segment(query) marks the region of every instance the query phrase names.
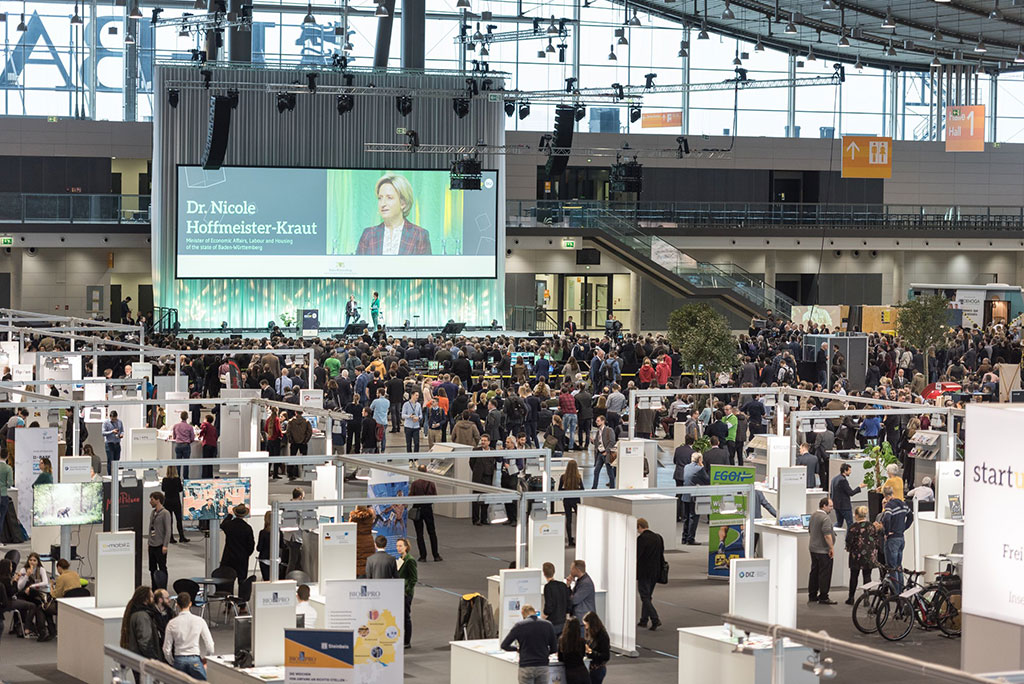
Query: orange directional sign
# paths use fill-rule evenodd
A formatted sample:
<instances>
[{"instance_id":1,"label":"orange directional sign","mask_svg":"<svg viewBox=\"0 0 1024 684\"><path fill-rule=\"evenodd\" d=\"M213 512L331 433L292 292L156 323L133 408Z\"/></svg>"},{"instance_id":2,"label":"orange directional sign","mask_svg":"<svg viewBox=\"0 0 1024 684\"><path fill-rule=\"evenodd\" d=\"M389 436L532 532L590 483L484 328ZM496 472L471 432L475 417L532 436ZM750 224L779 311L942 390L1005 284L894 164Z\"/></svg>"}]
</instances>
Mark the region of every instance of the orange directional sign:
<instances>
[{"instance_id":1,"label":"orange directional sign","mask_svg":"<svg viewBox=\"0 0 1024 684\"><path fill-rule=\"evenodd\" d=\"M665 111L663 112L643 113L641 121L642 128L673 127L680 126L682 121L682 111Z\"/></svg>"},{"instance_id":2,"label":"orange directional sign","mask_svg":"<svg viewBox=\"0 0 1024 684\"><path fill-rule=\"evenodd\" d=\"M946 113L946 144L945 151L950 152L984 152L985 105L974 105L972 106L948 106Z\"/></svg>"},{"instance_id":3,"label":"orange directional sign","mask_svg":"<svg viewBox=\"0 0 1024 684\"><path fill-rule=\"evenodd\" d=\"M891 178L892 172L892 163L893 143L891 137L860 136L842 136L842 178Z\"/></svg>"}]
</instances>

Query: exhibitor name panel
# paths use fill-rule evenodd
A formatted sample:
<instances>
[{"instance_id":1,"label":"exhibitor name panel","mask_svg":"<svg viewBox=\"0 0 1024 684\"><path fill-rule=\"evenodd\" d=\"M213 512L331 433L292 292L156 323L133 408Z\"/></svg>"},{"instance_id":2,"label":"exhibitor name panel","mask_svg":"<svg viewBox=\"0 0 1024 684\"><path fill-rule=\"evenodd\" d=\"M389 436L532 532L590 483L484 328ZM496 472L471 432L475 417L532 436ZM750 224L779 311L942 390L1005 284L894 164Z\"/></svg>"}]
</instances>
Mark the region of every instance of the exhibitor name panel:
<instances>
[{"instance_id":1,"label":"exhibitor name panel","mask_svg":"<svg viewBox=\"0 0 1024 684\"><path fill-rule=\"evenodd\" d=\"M447 170L391 171L387 170L226 167L213 171L184 166L178 168L177 278L230 278L345 277L349 278L416 277L494 278L497 271L497 173L484 172L480 190L450 190Z\"/></svg>"}]
</instances>

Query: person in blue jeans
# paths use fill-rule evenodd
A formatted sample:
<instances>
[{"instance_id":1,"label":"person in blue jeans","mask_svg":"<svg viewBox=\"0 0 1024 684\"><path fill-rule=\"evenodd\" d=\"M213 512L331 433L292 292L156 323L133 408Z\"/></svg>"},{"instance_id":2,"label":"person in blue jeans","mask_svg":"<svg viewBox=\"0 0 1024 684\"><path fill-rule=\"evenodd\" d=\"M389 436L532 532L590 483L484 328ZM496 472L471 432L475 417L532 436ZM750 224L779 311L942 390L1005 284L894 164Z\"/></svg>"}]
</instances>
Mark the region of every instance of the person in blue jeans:
<instances>
[{"instance_id":1,"label":"person in blue jeans","mask_svg":"<svg viewBox=\"0 0 1024 684\"><path fill-rule=\"evenodd\" d=\"M164 658L176 669L185 673L198 680L207 681L204 656L213 653L214 645L208 626L202 618L190 612L192 604L192 598L188 592L181 592L175 597L180 613L169 622L166 629L163 647Z\"/></svg>"},{"instance_id":2,"label":"person in blue jeans","mask_svg":"<svg viewBox=\"0 0 1024 684\"><path fill-rule=\"evenodd\" d=\"M880 517L884 535L884 550L886 565L894 569L894 580L899 591L903 589L902 559L905 542L904 532L913 523L913 515L906 503L902 500L893 496L893 489L889 485L882 488L883 498L883 511Z\"/></svg>"},{"instance_id":3,"label":"person in blue jeans","mask_svg":"<svg viewBox=\"0 0 1024 684\"><path fill-rule=\"evenodd\" d=\"M107 474L112 476L112 470L113 462L120 459L121 451L121 441L124 436L124 428L123 423L119 420L117 411L111 411L108 418L103 424L102 431L107 459Z\"/></svg>"}]
</instances>

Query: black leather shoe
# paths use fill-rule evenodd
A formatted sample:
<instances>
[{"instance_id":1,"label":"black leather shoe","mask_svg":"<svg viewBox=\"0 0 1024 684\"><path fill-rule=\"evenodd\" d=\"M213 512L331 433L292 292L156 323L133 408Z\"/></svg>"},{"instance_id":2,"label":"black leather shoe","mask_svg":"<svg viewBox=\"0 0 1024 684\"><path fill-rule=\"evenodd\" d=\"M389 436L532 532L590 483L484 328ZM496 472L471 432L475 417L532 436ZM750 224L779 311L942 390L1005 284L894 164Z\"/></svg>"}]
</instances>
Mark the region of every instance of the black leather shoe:
<instances>
[{"instance_id":1,"label":"black leather shoe","mask_svg":"<svg viewBox=\"0 0 1024 684\"><path fill-rule=\"evenodd\" d=\"M439 556L434 556L433 560L436 562L443 562L444 559L442 557L438 555Z\"/></svg>"},{"instance_id":2,"label":"black leather shoe","mask_svg":"<svg viewBox=\"0 0 1024 684\"><path fill-rule=\"evenodd\" d=\"M655 631L659 628L661 627L662 623L659 621L655 622L653 622L650 627L650 631Z\"/></svg>"},{"instance_id":3,"label":"black leather shoe","mask_svg":"<svg viewBox=\"0 0 1024 684\"><path fill-rule=\"evenodd\" d=\"M818 603L824 605L836 605L837 603L836 601L829 599L820 599L819 598Z\"/></svg>"},{"instance_id":4,"label":"black leather shoe","mask_svg":"<svg viewBox=\"0 0 1024 684\"><path fill-rule=\"evenodd\" d=\"M648 625L647 621L641 621L637 623L638 628L639 627L646 628Z\"/></svg>"},{"instance_id":5,"label":"black leather shoe","mask_svg":"<svg viewBox=\"0 0 1024 684\"><path fill-rule=\"evenodd\" d=\"M417 560L417 562L421 562L420 563L428 561L426 557L419 557Z\"/></svg>"}]
</instances>

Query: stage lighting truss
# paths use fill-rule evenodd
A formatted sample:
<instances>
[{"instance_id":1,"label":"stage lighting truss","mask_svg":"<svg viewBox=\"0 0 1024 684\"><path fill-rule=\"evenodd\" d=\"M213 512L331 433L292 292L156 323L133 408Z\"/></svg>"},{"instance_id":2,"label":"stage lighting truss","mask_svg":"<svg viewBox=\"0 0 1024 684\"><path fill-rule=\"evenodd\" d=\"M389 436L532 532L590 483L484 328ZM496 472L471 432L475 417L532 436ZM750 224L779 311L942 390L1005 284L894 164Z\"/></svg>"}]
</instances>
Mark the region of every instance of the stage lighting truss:
<instances>
[{"instance_id":1,"label":"stage lighting truss","mask_svg":"<svg viewBox=\"0 0 1024 684\"><path fill-rule=\"evenodd\" d=\"M534 28L530 30L499 32L492 32L498 26L491 24L486 24L486 32L481 33L478 27L474 33L470 24L464 24L461 31L452 41L457 45L489 45L493 43L526 41L534 39L543 40L563 41L571 35L567 19L559 19L554 21L545 28L542 24L535 21ZM556 28L554 32L548 32L552 27Z\"/></svg>"},{"instance_id":2,"label":"stage lighting truss","mask_svg":"<svg viewBox=\"0 0 1024 684\"><path fill-rule=\"evenodd\" d=\"M716 149L689 149L684 153L682 144L673 148L634 148L626 144L620 148L584 147L553 147L548 142L538 146L526 145L516 145L494 146L479 143L474 145L440 144L421 144L415 147L416 154L440 154L450 156L520 155L525 154L540 155L581 155L593 157L619 157L623 155L644 158L676 158L699 159L732 159L732 150ZM409 143L373 142L365 142L364 152L391 153L407 153L411 151Z\"/></svg>"},{"instance_id":3,"label":"stage lighting truss","mask_svg":"<svg viewBox=\"0 0 1024 684\"><path fill-rule=\"evenodd\" d=\"M160 18L159 13L155 12L151 24L154 28L173 27L177 29L182 36L191 34L204 35L210 31L221 31L226 29L235 28L242 30L250 30L252 23L252 5L243 5L238 12L215 11L202 14L185 13L181 18Z\"/></svg>"}]
</instances>

